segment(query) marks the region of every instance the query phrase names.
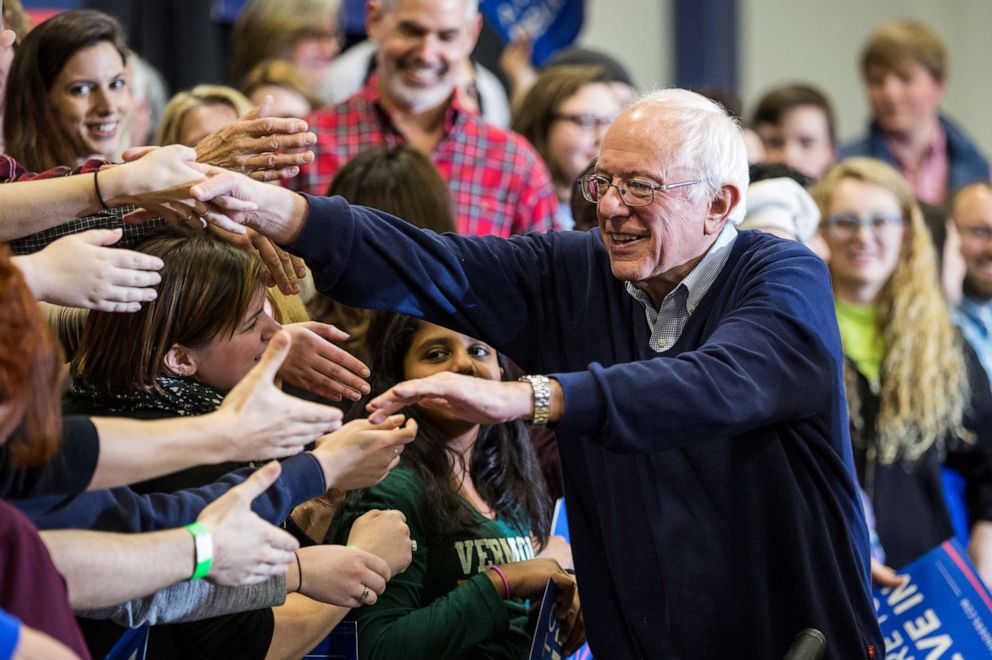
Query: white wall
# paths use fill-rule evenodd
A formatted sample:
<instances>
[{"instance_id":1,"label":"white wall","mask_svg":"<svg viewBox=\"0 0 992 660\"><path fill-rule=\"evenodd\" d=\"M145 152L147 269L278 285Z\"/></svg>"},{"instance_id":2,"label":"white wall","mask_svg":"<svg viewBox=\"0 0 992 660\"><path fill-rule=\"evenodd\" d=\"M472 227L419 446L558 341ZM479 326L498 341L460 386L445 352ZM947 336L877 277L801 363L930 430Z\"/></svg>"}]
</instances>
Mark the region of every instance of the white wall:
<instances>
[{"instance_id":1,"label":"white wall","mask_svg":"<svg viewBox=\"0 0 992 660\"><path fill-rule=\"evenodd\" d=\"M642 89L670 85L672 78L672 65L674 45L671 36L671 0L586 0L586 15L583 30L578 39L579 45L604 51L617 59L628 68L637 86Z\"/></svg>"},{"instance_id":2,"label":"white wall","mask_svg":"<svg viewBox=\"0 0 992 660\"><path fill-rule=\"evenodd\" d=\"M942 36L948 46L949 74L944 109L975 138L987 154L992 154L992 39L988 36L992 23L992 0L741 0L741 93L749 110L765 88L786 82L800 80L816 84L829 95L838 117L838 133L842 142L863 133L868 114L858 64L861 45L874 27L885 21L897 18L911 18L927 22Z\"/></svg>"}]
</instances>

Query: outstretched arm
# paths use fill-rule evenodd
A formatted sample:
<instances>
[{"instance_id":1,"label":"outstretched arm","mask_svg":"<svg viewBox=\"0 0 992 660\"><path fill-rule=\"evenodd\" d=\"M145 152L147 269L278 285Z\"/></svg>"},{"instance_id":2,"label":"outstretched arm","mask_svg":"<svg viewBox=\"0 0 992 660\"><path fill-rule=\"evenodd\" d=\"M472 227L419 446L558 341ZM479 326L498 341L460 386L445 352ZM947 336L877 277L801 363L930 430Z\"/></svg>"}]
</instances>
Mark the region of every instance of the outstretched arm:
<instances>
[{"instance_id":1,"label":"outstretched arm","mask_svg":"<svg viewBox=\"0 0 992 660\"><path fill-rule=\"evenodd\" d=\"M73 608L91 608L107 606L144 596L186 579L193 574L196 554L192 534L183 528L133 535L79 530L45 531L42 536L54 563L66 580ZM212 538L213 561L206 578L218 584L234 586L258 583L273 575L282 575L293 560L298 544L292 536L264 521L251 510L252 501L274 483L280 473L279 463L273 462L255 472L251 477L204 509L196 520L208 529Z\"/></svg>"}]
</instances>

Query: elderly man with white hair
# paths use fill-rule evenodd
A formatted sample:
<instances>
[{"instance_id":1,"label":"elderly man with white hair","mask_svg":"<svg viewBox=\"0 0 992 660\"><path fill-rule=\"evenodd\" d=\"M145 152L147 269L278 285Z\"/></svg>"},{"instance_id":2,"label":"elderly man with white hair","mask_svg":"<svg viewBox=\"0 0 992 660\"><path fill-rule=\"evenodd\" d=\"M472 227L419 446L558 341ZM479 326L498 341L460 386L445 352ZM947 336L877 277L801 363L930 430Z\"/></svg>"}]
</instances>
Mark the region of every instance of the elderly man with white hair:
<instances>
[{"instance_id":1,"label":"elderly man with white hair","mask_svg":"<svg viewBox=\"0 0 992 660\"><path fill-rule=\"evenodd\" d=\"M251 225L307 260L323 292L348 304L410 313L485 340L533 374L521 382L492 382L450 372L399 384L368 404L374 418L410 404L447 409L478 424L523 419L534 425L556 425L576 568L592 653L605 658L781 658L798 632L814 627L827 638L826 658L878 658L885 653L868 589L868 534L856 490L842 378L842 354L827 271L822 261L801 245L734 227L742 215L748 168L739 127L717 105L689 91L670 89L646 97L619 116L604 138L595 174L582 179L582 193L597 206L599 231L532 234L506 239L433 234L371 209L349 206L343 199L300 196L224 172L192 188L193 196L225 205L231 196L258 209L228 213L227 220ZM512 564L489 576L497 595L513 590Z\"/></svg>"}]
</instances>

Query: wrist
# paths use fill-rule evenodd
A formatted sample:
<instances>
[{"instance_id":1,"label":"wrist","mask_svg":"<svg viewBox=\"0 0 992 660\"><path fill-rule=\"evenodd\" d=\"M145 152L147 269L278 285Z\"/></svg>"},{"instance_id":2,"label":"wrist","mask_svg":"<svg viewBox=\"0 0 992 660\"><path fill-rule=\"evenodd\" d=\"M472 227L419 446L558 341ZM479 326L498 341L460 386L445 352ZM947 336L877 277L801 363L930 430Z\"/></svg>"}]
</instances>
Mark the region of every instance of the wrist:
<instances>
[{"instance_id":1,"label":"wrist","mask_svg":"<svg viewBox=\"0 0 992 660\"><path fill-rule=\"evenodd\" d=\"M260 209L271 209L264 217L264 227L258 227L259 231L273 240L278 244L284 246L294 243L299 237L307 221L309 212L309 204L303 195L277 186L262 184L265 188L270 189L271 200L266 200L267 205L259 204Z\"/></svg>"},{"instance_id":2,"label":"wrist","mask_svg":"<svg viewBox=\"0 0 992 660\"><path fill-rule=\"evenodd\" d=\"M129 176L129 164L101 168L94 178L98 177L99 193L105 203L110 206L117 206L131 204L135 202L133 195L129 194L128 186ZM93 200L96 210L102 210L100 199L97 194L96 181L94 181Z\"/></svg>"},{"instance_id":3,"label":"wrist","mask_svg":"<svg viewBox=\"0 0 992 660\"><path fill-rule=\"evenodd\" d=\"M48 293L44 275L45 269L37 267L37 262L42 252L38 252L30 255L16 256L12 257L12 262L20 271L25 282L35 299L39 301L46 300Z\"/></svg>"},{"instance_id":4,"label":"wrist","mask_svg":"<svg viewBox=\"0 0 992 660\"><path fill-rule=\"evenodd\" d=\"M214 464L245 459L237 453L238 426L236 416L228 412L223 407L213 412L188 418L193 425L193 429L189 436L196 439L196 448L205 453L201 458L200 464Z\"/></svg>"},{"instance_id":5,"label":"wrist","mask_svg":"<svg viewBox=\"0 0 992 660\"><path fill-rule=\"evenodd\" d=\"M299 592L302 586L302 576L303 570L299 550L295 554L294 561L290 563L287 567L285 575L286 587L287 594Z\"/></svg>"},{"instance_id":6,"label":"wrist","mask_svg":"<svg viewBox=\"0 0 992 660\"><path fill-rule=\"evenodd\" d=\"M486 574L497 593L503 600L512 598L512 592L508 580L504 571L498 565L491 564L486 571Z\"/></svg>"}]
</instances>

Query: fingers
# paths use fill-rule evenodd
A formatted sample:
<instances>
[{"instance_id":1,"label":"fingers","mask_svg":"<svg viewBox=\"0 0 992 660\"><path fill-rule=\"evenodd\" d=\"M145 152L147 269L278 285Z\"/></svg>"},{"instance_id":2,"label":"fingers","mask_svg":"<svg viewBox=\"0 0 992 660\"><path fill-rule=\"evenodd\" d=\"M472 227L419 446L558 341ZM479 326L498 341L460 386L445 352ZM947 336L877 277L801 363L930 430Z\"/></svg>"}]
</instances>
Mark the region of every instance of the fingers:
<instances>
[{"instance_id":1,"label":"fingers","mask_svg":"<svg viewBox=\"0 0 992 660\"><path fill-rule=\"evenodd\" d=\"M267 238L253 231L250 234L252 244L276 285L283 294L290 295L300 292L296 279L295 272L287 254L278 248Z\"/></svg>"},{"instance_id":2,"label":"fingers","mask_svg":"<svg viewBox=\"0 0 992 660\"><path fill-rule=\"evenodd\" d=\"M904 576L898 575L894 569L872 558L871 563L871 577L873 582L881 587L892 588L901 586L908 579Z\"/></svg>"},{"instance_id":3,"label":"fingers","mask_svg":"<svg viewBox=\"0 0 992 660\"><path fill-rule=\"evenodd\" d=\"M264 117L260 116L254 119L242 122L241 132L254 138L264 140L271 136L284 137L297 137L297 141L279 142L281 148L301 147L316 143L316 135L308 132L308 123L302 119L292 118Z\"/></svg>"},{"instance_id":4,"label":"fingers","mask_svg":"<svg viewBox=\"0 0 992 660\"><path fill-rule=\"evenodd\" d=\"M228 492L237 492L239 497L246 499L249 503L254 500L257 496L266 491L278 478L281 472L281 465L276 461L271 461L257 470L242 483L232 489Z\"/></svg>"},{"instance_id":5,"label":"fingers","mask_svg":"<svg viewBox=\"0 0 992 660\"><path fill-rule=\"evenodd\" d=\"M333 325L314 321L302 323L307 329L321 337L330 341L345 341L350 338L349 334ZM356 362L367 369L364 364L356 360ZM359 371L355 369L350 369L353 371Z\"/></svg>"},{"instance_id":6,"label":"fingers","mask_svg":"<svg viewBox=\"0 0 992 660\"><path fill-rule=\"evenodd\" d=\"M267 383L271 383L288 355L292 341L290 335L282 329L273 336L259 362L249 374L256 374L256 377Z\"/></svg>"},{"instance_id":7,"label":"fingers","mask_svg":"<svg viewBox=\"0 0 992 660\"><path fill-rule=\"evenodd\" d=\"M291 260L294 270L296 273L297 277L301 279L307 277L307 268L305 262L302 258L292 255L290 255ZM347 333L343 333L347 339Z\"/></svg>"}]
</instances>

